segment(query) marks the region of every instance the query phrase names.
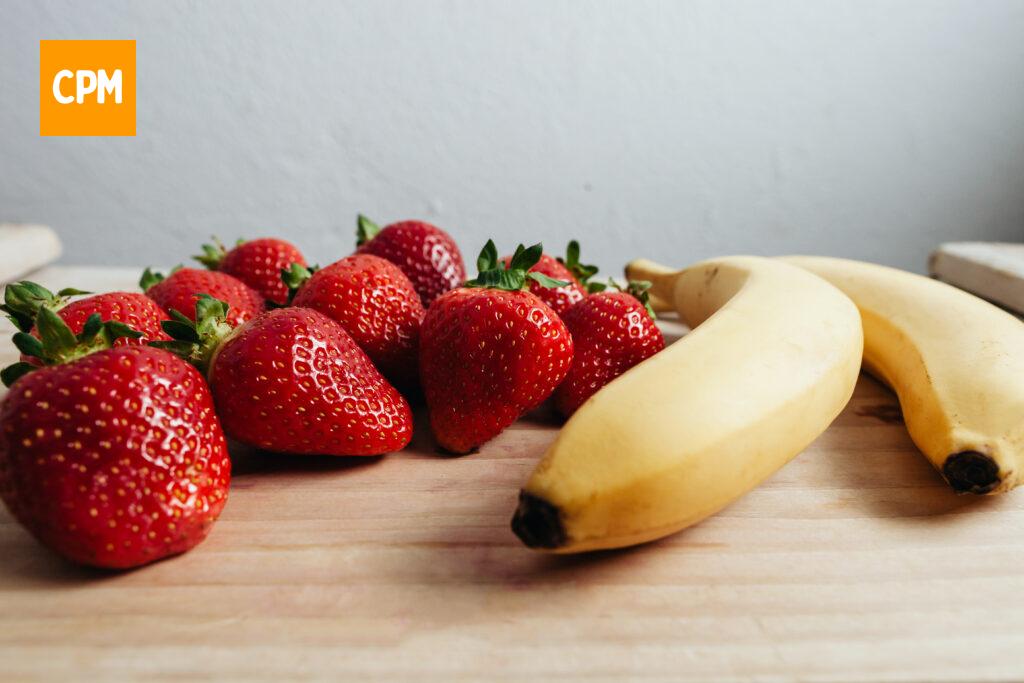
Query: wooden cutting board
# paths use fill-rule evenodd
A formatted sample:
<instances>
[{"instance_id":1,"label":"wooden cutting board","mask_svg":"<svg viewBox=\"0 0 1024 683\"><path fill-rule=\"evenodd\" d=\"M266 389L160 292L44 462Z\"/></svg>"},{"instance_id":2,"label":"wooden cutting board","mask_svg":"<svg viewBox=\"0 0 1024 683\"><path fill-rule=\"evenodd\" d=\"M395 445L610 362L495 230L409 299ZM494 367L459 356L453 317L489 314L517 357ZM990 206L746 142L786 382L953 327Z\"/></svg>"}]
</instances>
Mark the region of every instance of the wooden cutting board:
<instances>
[{"instance_id":1,"label":"wooden cutting board","mask_svg":"<svg viewBox=\"0 0 1024 683\"><path fill-rule=\"evenodd\" d=\"M209 539L192 553L120 575L71 566L42 548L0 510L0 680L370 680L493 681L502 680L943 680L1024 679L1024 494L987 498L956 497L918 454L904 431L893 395L870 379L862 378L850 406L810 448L769 481L718 515L667 540L630 550L563 558L537 554L522 547L508 528L518 488L559 427L542 412L521 421L473 456L454 458L435 454L423 420L409 450L378 459L309 458L237 451L230 501ZM137 270L48 268L37 278L52 288L74 284L92 290L133 287Z\"/></svg>"}]
</instances>

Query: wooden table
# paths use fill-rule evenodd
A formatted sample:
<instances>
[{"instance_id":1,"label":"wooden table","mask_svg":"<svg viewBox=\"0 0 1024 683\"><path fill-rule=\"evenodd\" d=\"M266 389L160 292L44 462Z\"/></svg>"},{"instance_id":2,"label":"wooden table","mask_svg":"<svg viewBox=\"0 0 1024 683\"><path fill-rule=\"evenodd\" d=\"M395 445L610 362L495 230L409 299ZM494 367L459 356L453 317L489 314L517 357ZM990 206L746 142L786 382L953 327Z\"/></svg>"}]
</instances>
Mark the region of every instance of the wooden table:
<instances>
[{"instance_id":1,"label":"wooden table","mask_svg":"<svg viewBox=\"0 0 1024 683\"><path fill-rule=\"evenodd\" d=\"M540 680L944 680L1024 678L1024 493L981 499L954 495L908 441L892 394L863 377L852 402L825 435L768 482L712 519L666 540L631 550L562 558L536 554L521 546L508 527L518 488L557 430L557 423L542 413L520 422L475 455L456 459L435 454L422 419L413 445L406 452L370 459L308 458L239 452L229 504L207 542L186 555L129 573L113 574L75 567L46 551L0 511L0 680L144 679L149 680ZM53 288L74 283L95 290L132 287L137 270L48 268L36 277Z\"/></svg>"}]
</instances>

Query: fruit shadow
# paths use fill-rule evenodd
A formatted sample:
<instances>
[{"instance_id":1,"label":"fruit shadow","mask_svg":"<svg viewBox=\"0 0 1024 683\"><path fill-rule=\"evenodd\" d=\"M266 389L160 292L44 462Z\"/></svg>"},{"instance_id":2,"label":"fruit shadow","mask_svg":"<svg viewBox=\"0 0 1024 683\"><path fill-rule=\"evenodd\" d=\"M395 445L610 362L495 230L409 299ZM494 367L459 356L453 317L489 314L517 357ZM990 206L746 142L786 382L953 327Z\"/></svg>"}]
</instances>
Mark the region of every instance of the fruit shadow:
<instances>
[{"instance_id":1,"label":"fruit shadow","mask_svg":"<svg viewBox=\"0 0 1024 683\"><path fill-rule=\"evenodd\" d=\"M150 564L126 570L105 569L81 565L67 560L40 544L11 520L10 526L14 528L9 539L4 529L2 549L0 553L0 585L6 590L51 590L56 587L70 588L101 584L148 570L167 561L176 561L175 555ZM381 461L383 456L366 457L310 456L299 456L266 452L243 448L232 448L233 475L231 490L259 487L261 475L278 472L297 472L307 475L321 473L327 474L370 466Z\"/></svg>"},{"instance_id":2,"label":"fruit shadow","mask_svg":"<svg viewBox=\"0 0 1024 683\"><path fill-rule=\"evenodd\" d=\"M992 511L1000 505L1000 496L983 496L956 493L913 443L907 431L896 395L879 381L862 372L859 382L871 385L871 400L852 404L846 408L868 424L891 431L899 447L871 454L872 463L852 472L842 458L826 456L825 462L835 471L835 480L844 482L849 491L836 502L834 506L862 515L908 525L951 524L968 512Z\"/></svg>"},{"instance_id":3,"label":"fruit shadow","mask_svg":"<svg viewBox=\"0 0 1024 683\"><path fill-rule=\"evenodd\" d=\"M444 548L445 552L428 554L422 566L413 562L406 567L423 574L425 579L457 584L492 586L499 590L567 584L599 583L603 580L614 580L626 568L641 566L651 559L650 549L665 543L679 543L685 531L669 538L635 547L567 555L540 552L527 547L512 533L511 524L520 486L549 445L549 439L539 439L527 450L516 448L504 452L509 459L507 466L495 459L495 465L506 470L501 483L491 488L483 495L460 499L458 514L440 516L446 523L431 526L429 535L418 541L423 548ZM491 452L503 452L499 443Z\"/></svg>"},{"instance_id":4,"label":"fruit shadow","mask_svg":"<svg viewBox=\"0 0 1024 683\"><path fill-rule=\"evenodd\" d=\"M255 483L250 475L257 475L284 472L300 472L306 474L329 473L371 466L381 461L385 456L298 455L261 450L236 443L230 441L229 448L232 464L232 488L247 488Z\"/></svg>"},{"instance_id":5,"label":"fruit shadow","mask_svg":"<svg viewBox=\"0 0 1024 683\"><path fill-rule=\"evenodd\" d=\"M515 588L528 588L549 586L598 584L620 580L622 576L642 574L641 567L653 560L652 553L657 553L660 546L678 546L688 531L684 530L672 536L645 544L623 548L562 555L536 552L521 545L517 549L523 554L522 561L515 563L515 572L504 573L499 566L490 577L506 587Z\"/></svg>"},{"instance_id":6,"label":"fruit shadow","mask_svg":"<svg viewBox=\"0 0 1024 683\"><path fill-rule=\"evenodd\" d=\"M446 450L439 445L432 435L427 410L424 408L414 414L414 431L412 439L406 449L391 456L400 457L407 451L418 455L423 454L430 454L439 458L454 459L470 457L479 452L479 449L466 453L454 453ZM543 427L547 428L560 429L566 420L555 410L553 400L548 400L536 408L520 417L510 429Z\"/></svg>"},{"instance_id":7,"label":"fruit shadow","mask_svg":"<svg viewBox=\"0 0 1024 683\"><path fill-rule=\"evenodd\" d=\"M518 422L530 425L548 427L560 429L566 420L556 411L553 399L548 399L538 407L519 418Z\"/></svg>"},{"instance_id":8,"label":"fruit shadow","mask_svg":"<svg viewBox=\"0 0 1024 683\"><path fill-rule=\"evenodd\" d=\"M78 564L64 558L40 544L20 527L16 530L17 536L4 543L4 551L0 556L0 585L5 590L36 591L50 591L56 587L72 588L97 585L113 581L168 561L173 561L175 556L169 557L144 566L126 570L96 568Z\"/></svg>"},{"instance_id":9,"label":"fruit shadow","mask_svg":"<svg viewBox=\"0 0 1024 683\"><path fill-rule=\"evenodd\" d=\"M544 587L596 585L620 580L622 576L643 573L643 568L656 561L660 546L685 547L687 531L646 544L624 548L563 555L536 551L525 546L515 536L507 523L499 529L490 526L486 532L491 539L460 540L460 529L438 527L436 537L425 544L432 547L443 546L448 552L431 554L429 564L422 567L425 579L436 580L442 576L445 583L488 586L500 591ZM508 497L496 496L489 504L480 506L475 513L485 518L504 517L511 519L514 504L510 506Z\"/></svg>"}]
</instances>

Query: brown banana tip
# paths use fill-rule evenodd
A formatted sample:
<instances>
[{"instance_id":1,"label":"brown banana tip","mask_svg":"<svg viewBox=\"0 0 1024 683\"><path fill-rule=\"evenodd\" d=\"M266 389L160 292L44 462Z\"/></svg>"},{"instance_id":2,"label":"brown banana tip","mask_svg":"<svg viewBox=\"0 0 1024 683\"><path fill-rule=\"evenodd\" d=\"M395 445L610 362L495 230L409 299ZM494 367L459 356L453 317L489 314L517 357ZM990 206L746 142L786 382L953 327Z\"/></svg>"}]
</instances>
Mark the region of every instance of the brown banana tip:
<instances>
[{"instance_id":1,"label":"brown banana tip","mask_svg":"<svg viewBox=\"0 0 1024 683\"><path fill-rule=\"evenodd\" d=\"M964 451L948 456L941 471L953 489L959 493L985 494L990 492L1000 484L999 466L992 458L977 451Z\"/></svg>"},{"instance_id":2,"label":"brown banana tip","mask_svg":"<svg viewBox=\"0 0 1024 683\"><path fill-rule=\"evenodd\" d=\"M559 508L542 498L521 490L519 497L519 503L511 523L513 532L530 548L551 549L559 548L567 543L568 538L561 520Z\"/></svg>"}]
</instances>

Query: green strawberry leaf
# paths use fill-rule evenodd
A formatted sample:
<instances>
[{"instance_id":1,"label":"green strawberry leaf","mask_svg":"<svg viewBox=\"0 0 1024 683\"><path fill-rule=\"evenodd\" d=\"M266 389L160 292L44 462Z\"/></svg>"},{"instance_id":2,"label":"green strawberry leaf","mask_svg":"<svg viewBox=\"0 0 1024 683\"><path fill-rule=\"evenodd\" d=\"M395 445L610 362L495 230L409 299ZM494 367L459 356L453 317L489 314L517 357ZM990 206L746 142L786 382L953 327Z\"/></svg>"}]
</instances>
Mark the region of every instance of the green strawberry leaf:
<instances>
[{"instance_id":1,"label":"green strawberry leaf","mask_svg":"<svg viewBox=\"0 0 1024 683\"><path fill-rule=\"evenodd\" d=\"M192 326L194 325L194 322L189 318L176 309L171 309L168 313L172 318L187 325Z\"/></svg>"},{"instance_id":2,"label":"green strawberry leaf","mask_svg":"<svg viewBox=\"0 0 1024 683\"><path fill-rule=\"evenodd\" d=\"M525 275L522 271L504 270L494 270L481 273L478 286L488 288L501 289L511 291L523 289L525 282Z\"/></svg>"},{"instance_id":3,"label":"green strawberry leaf","mask_svg":"<svg viewBox=\"0 0 1024 683\"><path fill-rule=\"evenodd\" d=\"M564 258L560 257L557 260L565 266L580 283L586 287L590 279L600 271L596 265L584 264L580 262L580 247L579 242L575 240L571 240L568 244L566 250L566 255Z\"/></svg>"},{"instance_id":4,"label":"green strawberry leaf","mask_svg":"<svg viewBox=\"0 0 1024 683\"><path fill-rule=\"evenodd\" d=\"M65 322L53 311L46 307L42 307L37 315L35 325L44 347L50 349L52 353L59 355L71 350L76 345L77 339Z\"/></svg>"},{"instance_id":5,"label":"green strawberry leaf","mask_svg":"<svg viewBox=\"0 0 1024 683\"><path fill-rule=\"evenodd\" d=\"M103 322L98 312L90 315L83 326L81 333L76 336L61 318L47 306L40 308L33 322L38 338L26 332L19 331L11 339L22 355L38 359L39 364L17 363L2 371L5 382L8 386L23 375L41 366L52 366L71 362L94 352L111 348L116 340L123 337L140 338L143 334L118 321Z\"/></svg>"},{"instance_id":6,"label":"green strawberry leaf","mask_svg":"<svg viewBox=\"0 0 1024 683\"><path fill-rule=\"evenodd\" d=\"M567 246L565 260L561 262L566 265L573 265L579 263L580 247L578 240L570 240Z\"/></svg>"},{"instance_id":7,"label":"green strawberry leaf","mask_svg":"<svg viewBox=\"0 0 1024 683\"><path fill-rule=\"evenodd\" d=\"M88 343L92 342L103 329L103 323L99 314L95 313L90 315L83 327L82 331L78 336L78 340L84 342Z\"/></svg>"},{"instance_id":8,"label":"green strawberry leaf","mask_svg":"<svg viewBox=\"0 0 1024 683\"><path fill-rule=\"evenodd\" d=\"M11 338L16 347L23 355L42 359L44 356L44 351L42 342L37 338L25 332L18 332Z\"/></svg>"},{"instance_id":9,"label":"green strawberry leaf","mask_svg":"<svg viewBox=\"0 0 1024 683\"><path fill-rule=\"evenodd\" d=\"M195 305L196 313L197 327L215 318L226 319L228 308L228 304L223 301L217 299L208 294L199 294Z\"/></svg>"},{"instance_id":10,"label":"green strawberry leaf","mask_svg":"<svg viewBox=\"0 0 1024 683\"><path fill-rule=\"evenodd\" d=\"M477 260L477 266L478 270L481 274L487 271L495 270L499 268L498 258L498 254L496 246L492 239L489 239L483 248Z\"/></svg>"},{"instance_id":11,"label":"green strawberry leaf","mask_svg":"<svg viewBox=\"0 0 1024 683\"><path fill-rule=\"evenodd\" d=\"M0 370L0 380L6 387L10 387L20 378L38 368L26 362L17 362Z\"/></svg>"},{"instance_id":12,"label":"green strawberry leaf","mask_svg":"<svg viewBox=\"0 0 1024 683\"><path fill-rule=\"evenodd\" d=\"M191 321L183 322L176 320L165 320L161 322L161 326L165 333L177 340L195 343L199 342L199 336L195 329L195 325Z\"/></svg>"},{"instance_id":13,"label":"green strawberry leaf","mask_svg":"<svg viewBox=\"0 0 1024 683\"><path fill-rule=\"evenodd\" d=\"M644 306L649 315L653 319L657 319L656 314L650 302L650 293L649 291L653 284L651 281L641 280L630 280L627 285L625 291L640 301Z\"/></svg>"},{"instance_id":14,"label":"green strawberry leaf","mask_svg":"<svg viewBox=\"0 0 1024 683\"><path fill-rule=\"evenodd\" d=\"M30 331L36 316L41 307L45 307L55 310L62 308L67 302L67 298L71 296L91 293L73 288L62 288L56 295L40 285L30 281L22 281L6 285L4 292L4 303L0 306L0 310L4 311L17 329L26 332Z\"/></svg>"},{"instance_id":15,"label":"green strawberry leaf","mask_svg":"<svg viewBox=\"0 0 1024 683\"><path fill-rule=\"evenodd\" d=\"M20 331L27 331L31 329L32 321L32 317L12 312L5 306L0 306L0 310L2 310L6 313L5 317Z\"/></svg>"},{"instance_id":16,"label":"green strawberry leaf","mask_svg":"<svg viewBox=\"0 0 1024 683\"><path fill-rule=\"evenodd\" d=\"M141 332L135 330L126 324L116 321L108 321L105 325L105 329L109 337L111 342L121 338L139 339L143 336Z\"/></svg>"},{"instance_id":17,"label":"green strawberry leaf","mask_svg":"<svg viewBox=\"0 0 1024 683\"><path fill-rule=\"evenodd\" d=\"M357 219L357 247L373 239L381 230L380 226L362 214L358 214Z\"/></svg>"},{"instance_id":18,"label":"green strawberry leaf","mask_svg":"<svg viewBox=\"0 0 1024 683\"><path fill-rule=\"evenodd\" d=\"M527 272L526 277L537 282L547 288L555 288L567 286L571 284L569 281L554 279L542 273L536 272Z\"/></svg>"},{"instance_id":19,"label":"green strawberry leaf","mask_svg":"<svg viewBox=\"0 0 1024 683\"><path fill-rule=\"evenodd\" d=\"M232 333L234 328L226 320L229 309L228 304L207 294L199 294L196 303L196 323L191 320L178 311L173 309L168 312L173 319L161 322L162 329L174 339L170 341L150 341L148 345L172 352L199 368L204 374L208 371L210 362L217 349Z\"/></svg>"},{"instance_id":20,"label":"green strawberry leaf","mask_svg":"<svg viewBox=\"0 0 1024 683\"><path fill-rule=\"evenodd\" d=\"M214 271L219 269L220 265L227 253L226 246L215 236L211 236L212 244L201 244L202 254L192 256L192 258L200 263L210 270ZM241 238L236 244L236 246L245 242Z\"/></svg>"},{"instance_id":21,"label":"green strawberry leaf","mask_svg":"<svg viewBox=\"0 0 1024 683\"><path fill-rule=\"evenodd\" d=\"M535 281L546 287L559 287L568 285L568 282L553 279L543 274L528 271L540 260L543 253L543 246L539 243L526 248L522 243L518 245L506 266L499 261L497 248L492 239L488 240L477 259L479 273L477 277L463 284L467 287L477 287L499 289L513 291L526 288L529 281Z\"/></svg>"},{"instance_id":22,"label":"green strawberry leaf","mask_svg":"<svg viewBox=\"0 0 1024 683\"><path fill-rule=\"evenodd\" d=\"M508 265L508 270L520 270L527 271L539 261L543 253L543 245L539 243L526 248L521 244L519 244Z\"/></svg>"},{"instance_id":23,"label":"green strawberry leaf","mask_svg":"<svg viewBox=\"0 0 1024 683\"><path fill-rule=\"evenodd\" d=\"M165 276L161 273L152 271L148 266L144 271L140 279L139 284L140 289L144 292L146 292L155 285L165 280Z\"/></svg>"},{"instance_id":24,"label":"green strawberry leaf","mask_svg":"<svg viewBox=\"0 0 1024 683\"><path fill-rule=\"evenodd\" d=\"M297 263L292 263L289 268L281 269L281 279L288 289L287 305L291 304L300 289L312 276L320 267L316 265L305 267Z\"/></svg>"}]
</instances>

